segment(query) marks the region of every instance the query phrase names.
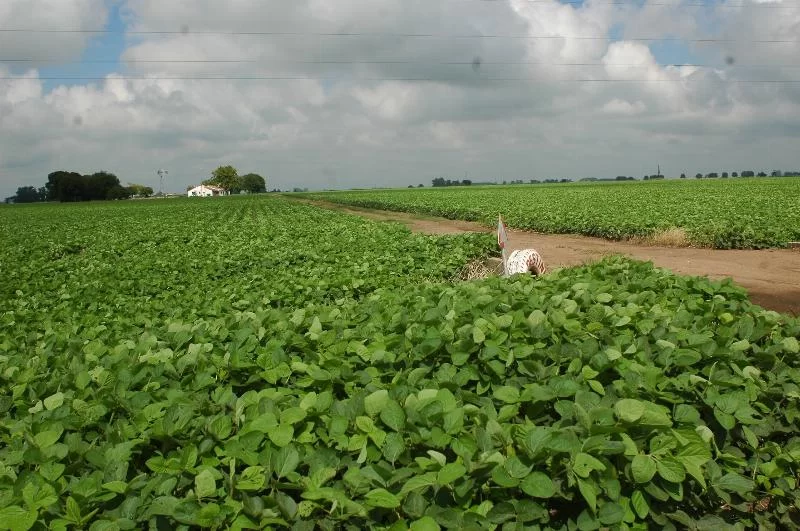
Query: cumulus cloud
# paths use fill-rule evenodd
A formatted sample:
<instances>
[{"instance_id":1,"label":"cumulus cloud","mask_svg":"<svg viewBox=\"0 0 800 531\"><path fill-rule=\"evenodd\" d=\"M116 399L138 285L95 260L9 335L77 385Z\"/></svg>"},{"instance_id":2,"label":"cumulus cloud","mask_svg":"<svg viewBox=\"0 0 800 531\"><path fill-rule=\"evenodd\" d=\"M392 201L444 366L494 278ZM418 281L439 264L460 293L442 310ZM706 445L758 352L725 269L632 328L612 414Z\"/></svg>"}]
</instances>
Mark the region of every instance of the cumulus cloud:
<instances>
[{"instance_id":1,"label":"cumulus cloud","mask_svg":"<svg viewBox=\"0 0 800 531\"><path fill-rule=\"evenodd\" d=\"M702 9L651 4L624 6L588 1L580 6L553 2L445 0L439 3L420 0L300 0L265 4L260 0L119 0L119 12L128 32L117 73L84 84L43 84L40 65L0 64L0 77L25 75L26 79L0 80L0 191L9 196L19 185L43 183L48 172L58 169L115 171L122 180L156 185L155 169L167 166L174 192L205 178L218 163L267 175L273 188L425 184L441 174L482 180L651 173L656 158L668 173L711 171L723 164L794 168L800 111L800 84L784 82L799 79L800 69L786 68L799 58L800 8L773 9L745 2L739 9L717 4ZM107 25L112 0L73 1L10 0L0 5L0 27L91 29ZM3 56L76 60L90 43L83 34L32 34L0 33ZM658 44L677 42L692 61L665 60ZM715 66L668 66L673 62L696 62ZM751 83L765 78L785 83Z\"/></svg>"},{"instance_id":2,"label":"cumulus cloud","mask_svg":"<svg viewBox=\"0 0 800 531\"><path fill-rule=\"evenodd\" d=\"M103 27L108 17L108 0L75 0L65 1L43 0L3 0L0 4L0 27L6 30L50 30L64 28L83 30L94 30ZM5 58L68 60L77 58L91 39L91 34L77 34L33 33L22 31L0 32L0 54ZM38 65L37 60L27 64Z\"/></svg>"}]
</instances>

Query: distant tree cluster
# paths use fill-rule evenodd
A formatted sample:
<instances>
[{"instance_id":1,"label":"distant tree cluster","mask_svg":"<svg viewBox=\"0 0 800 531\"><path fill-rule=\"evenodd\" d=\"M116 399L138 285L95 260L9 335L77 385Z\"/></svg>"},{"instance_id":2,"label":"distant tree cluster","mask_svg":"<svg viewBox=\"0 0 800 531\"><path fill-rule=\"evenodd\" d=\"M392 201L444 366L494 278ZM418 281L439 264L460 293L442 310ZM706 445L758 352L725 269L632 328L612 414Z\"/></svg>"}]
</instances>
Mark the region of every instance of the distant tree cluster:
<instances>
[{"instance_id":1,"label":"distant tree cluster","mask_svg":"<svg viewBox=\"0 0 800 531\"><path fill-rule=\"evenodd\" d=\"M233 194L238 194L244 191L250 193L262 193L266 192L266 182L264 178L258 174L250 173L240 177L236 168L232 166L228 165L226 166L221 166L212 172L212 178L205 181L201 184L217 186L226 190Z\"/></svg>"},{"instance_id":2,"label":"distant tree cluster","mask_svg":"<svg viewBox=\"0 0 800 531\"><path fill-rule=\"evenodd\" d=\"M102 200L127 199L133 197L148 197L153 194L152 188L137 184L121 185L119 180L114 174L103 171L88 175L81 175L80 173L64 171L56 171L48 175L48 180L44 187L36 188L32 186L19 187L15 195L6 199L6 203L15 203L19 204L52 201L71 202Z\"/></svg>"},{"instance_id":3,"label":"distant tree cluster","mask_svg":"<svg viewBox=\"0 0 800 531\"><path fill-rule=\"evenodd\" d=\"M730 178L736 178L740 177L744 178L757 177L796 177L800 176L800 171L798 170L783 171L779 170L774 170L769 174L763 171L757 173L751 169L739 172L730 172L724 171L720 173L716 172L710 172L706 174L698 173L695 176L696 179ZM681 178L685 178L685 174L681 174Z\"/></svg>"},{"instance_id":4,"label":"distant tree cluster","mask_svg":"<svg viewBox=\"0 0 800 531\"><path fill-rule=\"evenodd\" d=\"M445 179L441 177L432 179L432 187L466 186L472 185L472 181L468 179L459 180L455 180Z\"/></svg>"},{"instance_id":5,"label":"distant tree cluster","mask_svg":"<svg viewBox=\"0 0 800 531\"><path fill-rule=\"evenodd\" d=\"M145 198L149 197L153 195L153 190L151 187L142 185L129 183L127 188L131 193L131 197L141 197Z\"/></svg>"},{"instance_id":6,"label":"distant tree cluster","mask_svg":"<svg viewBox=\"0 0 800 531\"><path fill-rule=\"evenodd\" d=\"M629 176L618 176L615 178L606 178L588 177L580 179L581 182L605 182L628 181L636 181L635 177Z\"/></svg>"},{"instance_id":7,"label":"distant tree cluster","mask_svg":"<svg viewBox=\"0 0 800 531\"><path fill-rule=\"evenodd\" d=\"M104 170L90 175L82 175L76 172L58 171L48 175L48 181L45 186L47 190L49 200L64 202L72 202L117 199L125 199L131 197L131 191L122 186L117 176Z\"/></svg>"},{"instance_id":8,"label":"distant tree cluster","mask_svg":"<svg viewBox=\"0 0 800 531\"><path fill-rule=\"evenodd\" d=\"M642 179L646 181L649 180L661 180L665 178L665 176L661 174L657 175L645 175Z\"/></svg>"},{"instance_id":9,"label":"distant tree cluster","mask_svg":"<svg viewBox=\"0 0 800 531\"><path fill-rule=\"evenodd\" d=\"M43 202L47 201L48 196L46 188L42 187L38 189L32 186L25 186L17 189L16 195L6 199L6 203L30 203Z\"/></svg>"}]
</instances>

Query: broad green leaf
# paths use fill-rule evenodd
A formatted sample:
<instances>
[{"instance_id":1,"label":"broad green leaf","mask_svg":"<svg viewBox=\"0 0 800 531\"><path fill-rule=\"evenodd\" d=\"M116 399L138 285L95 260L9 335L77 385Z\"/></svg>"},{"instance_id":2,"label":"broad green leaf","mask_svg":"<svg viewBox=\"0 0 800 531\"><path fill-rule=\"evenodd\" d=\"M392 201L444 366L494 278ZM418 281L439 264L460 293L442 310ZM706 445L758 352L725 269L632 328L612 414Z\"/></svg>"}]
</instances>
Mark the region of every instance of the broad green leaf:
<instances>
[{"instance_id":1,"label":"broad green leaf","mask_svg":"<svg viewBox=\"0 0 800 531\"><path fill-rule=\"evenodd\" d=\"M401 432L405 426L406 420L406 414L402 407L393 400L389 399L384 405L380 413L380 419L386 426L395 431Z\"/></svg>"},{"instance_id":2,"label":"broad green leaf","mask_svg":"<svg viewBox=\"0 0 800 531\"><path fill-rule=\"evenodd\" d=\"M644 415L646 408L645 403L632 399L621 399L616 402L614 407L616 415L622 420L629 423L635 423Z\"/></svg>"},{"instance_id":3,"label":"broad green leaf","mask_svg":"<svg viewBox=\"0 0 800 531\"><path fill-rule=\"evenodd\" d=\"M364 398L364 405L366 413L371 417L374 417L380 414L389 401L389 396L388 391L382 389L374 392Z\"/></svg>"},{"instance_id":4,"label":"broad green leaf","mask_svg":"<svg viewBox=\"0 0 800 531\"><path fill-rule=\"evenodd\" d=\"M431 516L425 516L420 519L413 522L410 527L410 531L440 531L441 528L437 522Z\"/></svg>"},{"instance_id":5,"label":"broad green leaf","mask_svg":"<svg viewBox=\"0 0 800 531\"><path fill-rule=\"evenodd\" d=\"M602 471L606 470L606 466L600 461L591 455L584 453L578 453L575 458L572 469L579 477L588 478L592 471Z\"/></svg>"},{"instance_id":6,"label":"broad green leaf","mask_svg":"<svg viewBox=\"0 0 800 531\"><path fill-rule=\"evenodd\" d=\"M744 340L737 341L731 344L730 346L731 350L736 351L744 351L750 348L750 342L746 339L742 339Z\"/></svg>"},{"instance_id":7,"label":"broad green leaf","mask_svg":"<svg viewBox=\"0 0 800 531\"><path fill-rule=\"evenodd\" d=\"M224 440L228 438L232 431L232 425L231 418L226 415L221 415L214 419L209 425L209 431L217 440Z\"/></svg>"},{"instance_id":8,"label":"broad green leaf","mask_svg":"<svg viewBox=\"0 0 800 531\"><path fill-rule=\"evenodd\" d=\"M200 472L195 478L195 492L198 498L202 498L215 497L216 493L216 482L212 473L210 470L207 469Z\"/></svg>"},{"instance_id":9,"label":"broad green leaf","mask_svg":"<svg viewBox=\"0 0 800 531\"><path fill-rule=\"evenodd\" d=\"M670 458L666 458L657 460L657 470L659 475L665 480L674 483L681 483L685 478L685 470L682 464L677 460Z\"/></svg>"},{"instance_id":10,"label":"broad green leaf","mask_svg":"<svg viewBox=\"0 0 800 531\"><path fill-rule=\"evenodd\" d=\"M261 466L251 466L244 469L244 470L237 478L235 483L236 489L244 491L259 490L264 486L266 479L266 469Z\"/></svg>"},{"instance_id":11,"label":"broad green leaf","mask_svg":"<svg viewBox=\"0 0 800 531\"><path fill-rule=\"evenodd\" d=\"M64 393L58 392L44 399L43 402L44 407L48 410L53 410L61 406L64 402Z\"/></svg>"},{"instance_id":12,"label":"broad green leaf","mask_svg":"<svg viewBox=\"0 0 800 531\"><path fill-rule=\"evenodd\" d=\"M15 531L26 531L32 528L37 520L37 512L34 510L27 510L17 506L11 506L0 509L0 529Z\"/></svg>"},{"instance_id":13,"label":"broad green leaf","mask_svg":"<svg viewBox=\"0 0 800 531\"><path fill-rule=\"evenodd\" d=\"M597 506L597 489L593 483L582 479L578 479L577 481L580 493L589 506L592 512L596 512Z\"/></svg>"},{"instance_id":14,"label":"broad green leaf","mask_svg":"<svg viewBox=\"0 0 800 531\"><path fill-rule=\"evenodd\" d=\"M717 480L713 482L716 487L729 492L733 492L741 494L746 494L751 492L754 490L755 486L754 482L750 479L733 472L729 472Z\"/></svg>"},{"instance_id":15,"label":"broad green leaf","mask_svg":"<svg viewBox=\"0 0 800 531\"><path fill-rule=\"evenodd\" d=\"M520 393L519 389L509 386L502 386L495 389L494 393L494 397L499 400L506 403L516 403L520 401Z\"/></svg>"},{"instance_id":16,"label":"broad green leaf","mask_svg":"<svg viewBox=\"0 0 800 531\"><path fill-rule=\"evenodd\" d=\"M608 525L613 525L622 522L625 512L621 506L617 503L612 501L606 501L600 508L598 512L598 517L601 523Z\"/></svg>"},{"instance_id":17,"label":"broad green leaf","mask_svg":"<svg viewBox=\"0 0 800 531\"><path fill-rule=\"evenodd\" d=\"M547 322L547 317L540 309L536 309L528 316L527 320L530 325L534 327L539 326Z\"/></svg>"},{"instance_id":18,"label":"broad green leaf","mask_svg":"<svg viewBox=\"0 0 800 531\"><path fill-rule=\"evenodd\" d=\"M37 487L33 482L28 482L22 490L22 497L27 507L31 509L43 509L51 506L57 503L59 498L54 488L50 484L45 484Z\"/></svg>"},{"instance_id":19,"label":"broad green leaf","mask_svg":"<svg viewBox=\"0 0 800 531\"><path fill-rule=\"evenodd\" d=\"M82 522L81 510L79 504L71 496L66 499L66 515L68 519L77 524L81 524Z\"/></svg>"},{"instance_id":20,"label":"broad green leaf","mask_svg":"<svg viewBox=\"0 0 800 531\"><path fill-rule=\"evenodd\" d=\"M531 471L531 467L523 464L519 458L515 456L511 456L505 461L504 467L511 477L519 479L523 479L529 475Z\"/></svg>"},{"instance_id":21,"label":"broad green leaf","mask_svg":"<svg viewBox=\"0 0 800 531\"><path fill-rule=\"evenodd\" d=\"M364 416L360 416L356 418L356 425L363 433L369 434L375 431L376 427L372 419Z\"/></svg>"},{"instance_id":22,"label":"broad green leaf","mask_svg":"<svg viewBox=\"0 0 800 531\"><path fill-rule=\"evenodd\" d=\"M645 455L636 455L633 459L631 465L631 469L635 483L646 483L652 480L657 471L657 465L655 461L652 457Z\"/></svg>"},{"instance_id":23,"label":"broad green leaf","mask_svg":"<svg viewBox=\"0 0 800 531\"><path fill-rule=\"evenodd\" d=\"M401 502L399 498L393 494L382 488L372 490L365 495L365 504L372 507L393 508L399 507Z\"/></svg>"},{"instance_id":24,"label":"broad green leaf","mask_svg":"<svg viewBox=\"0 0 800 531\"><path fill-rule=\"evenodd\" d=\"M123 494L127 491L128 483L121 481L112 481L102 484L103 488L111 492L114 492L118 494Z\"/></svg>"},{"instance_id":25,"label":"broad green leaf","mask_svg":"<svg viewBox=\"0 0 800 531\"><path fill-rule=\"evenodd\" d=\"M800 352L800 343L796 337L787 337L782 340L781 346L788 352L796 354Z\"/></svg>"},{"instance_id":26,"label":"broad green leaf","mask_svg":"<svg viewBox=\"0 0 800 531\"><path fill-rule=\"evenodd\" d=\"M268 433L270 440L277 446L283 448L292 442L294 435L294 428L290 425L282 424L271 429Z\"/></svg>"},{"instance_id":27,"label":"broad green leaf","mask_svg":"<svg viewBox=\"0 0 800 531\"><path fill-rule=\"evenodd\" d=\"M387 434L382 450L384 457L393 464L396 462L405 450L405 443L401 434L392 432Z\"/></svg>"},{"instance_id":28,"label":"broad green leaf","mask_svg":"<svg viewBox=\"0 0 800 531\"><path fill-rule=\"evenodd\" d=\"M442 467L437 474L437 483L440 485L448 485L465 476L466 468L460 463L449 463Z\"/></svg>"},{"instance_id":29,"label":"broad green leaf","mask_svg":"<svg viewBox=\"0 0 800 531\"><path fill-rule=\"evenodd\" d=\"M275 455L274 458L274 471L277 477L281 478L285 477L296 469L300 462L300 456L298 452L292 445L281 448Z\"/></svg>"},{"instance_id":30,"label":"broad green leaf","mask_svg":"<svg viewBox=\"0 0 800 531\"><path fill-rule=\"evenodd\" d=\"M555 494L555 487L549 476L540 472L533 472L523 479L519 487L528 495L537 498L552 498Z\"/></svg>"},{"instance_id":31,"label":"broad green leaf","mask_svg":"<svg viewBox=\"0 0 800 531\"><path fill-rule=\"evenodd\" d=\"M649 515L650 509L646 499L643 493L639 490L635 490L631 496L631 503L633 508L640 519L644 519Z\"/></svg>"},{"instance_id":32,"label":"broad green leaf","mask_svg":"<svg viewBox=\"0 0 800 531\"><path fill-rule=\"evenodd\" d=\"M42 449L48 448L58 442L61 437L63 430L46 430L38 433L34 436L34 440L37 446Z\"/></svg>"},{"instance_id":33,"label":"broad green leaf","mask_svg":"<svg viewBox=\"0 0 800 531\"><path fill-rule=\"evenodd\" d=\"M436 484L437 476L434 472L429 472L424 474L413 477L407 480L403 486L401 492L401 497L410 492L421 490Z\"/></svg>"}]
</instances>

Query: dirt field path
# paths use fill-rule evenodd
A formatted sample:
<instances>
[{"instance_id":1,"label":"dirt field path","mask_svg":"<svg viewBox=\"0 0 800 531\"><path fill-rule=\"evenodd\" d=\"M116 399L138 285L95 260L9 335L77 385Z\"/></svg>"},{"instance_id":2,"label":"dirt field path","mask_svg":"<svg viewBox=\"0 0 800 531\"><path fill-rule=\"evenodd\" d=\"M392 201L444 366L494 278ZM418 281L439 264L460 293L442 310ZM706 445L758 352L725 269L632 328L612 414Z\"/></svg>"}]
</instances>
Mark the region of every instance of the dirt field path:
<instances>
[{"instance_id":1,"label":"dirt field path","mask_svg":"<svg viewBox=\"0 0 800 531\"><path fill-rule=\"evenodd\" d=\"M666 268L678 273L696 276L706 276L716 279L731 277L740 285L747 289L753 302L763 307L800 316L800 250L720 250L647 246L574 235L556 235L510 230L509 238L512 249L535 248L540 252L549 268L572 266L598 260L607 255L622 254L641 260L652 261L656 266ZM402 213L354 208L326 202L307 202L315 205L359 215L372 220L401 222L414 231L431 234L454 234L466 232L488 232L492 230L476 223L413 215Z\"/></svg>"}]
</instances>

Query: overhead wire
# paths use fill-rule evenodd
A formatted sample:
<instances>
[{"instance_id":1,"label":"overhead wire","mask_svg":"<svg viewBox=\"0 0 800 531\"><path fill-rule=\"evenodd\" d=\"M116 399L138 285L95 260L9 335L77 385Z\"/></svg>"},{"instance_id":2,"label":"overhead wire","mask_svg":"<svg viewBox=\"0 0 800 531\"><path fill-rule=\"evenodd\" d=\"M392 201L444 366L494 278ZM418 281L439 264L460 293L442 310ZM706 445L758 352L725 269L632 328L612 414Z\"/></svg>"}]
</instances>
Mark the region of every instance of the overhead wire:
<instances>
[{"instance_id":1,"label":"overhead wire","mask_svg":"<svg viewBox=\"0 0 800 531\"><path fill-rule=\"evenodd\" d=\"M413 39L498 39L521 40L611 40L610 35L584 36L550 35L481 34L448 34L426 33L376 32L342 32L256 31L217 31L149 30L78 29L66 29L0 28L0 33L80 34L160 35L207 36L313 37L358 37L369 37ZM726 43L758 43L765 44L800 43L798 38L788 39L718 38L649 37L631 37L627 36L623 39L629 41L654 42Z\"/></svg>"},{"instance_id":2,"label":"overhead wire","mask_svg":"<svg viewBox=\"0 0 800 531\"><path fill-rule=\"evenodd\" d=\"M640 67L645 68L651 66L640 63L565 62L533 61L495 61L479 59L470 61L430 61L408 60L293 60L228 59L107 59L66 61L54 58L0 58L0 63L54 63L64 65L123 64L216 64L301 65L396 65L419 66L464 66L481 67L485 65L502 66L569 66L592 67ZM800 68L800 63L763 64L759 65L750 64L672 63L659 63L663 67L687 67L721 69L728 68Z\"/></svg>"},{"instance_id":3,"label":"overhead wire","mask_svg":"<svg viewBox=\"0 0 800 531\"><path fill-rule=\"evenodd\" d=\"M649 83L686 82L687 78L651 78L635 79L613 78L582 78L566 79L535 77L477 77L467 78L449 77L361 77L329 76L234 76L230 75L222 76L143 76L111 75L109 76L43 76L39 77L21 76L0 76L0 81L42 81L46 80L57 81L159 81L175 80L194 81L290 81L307 80L330 81L373 82L385 82L389 81L404 82L473 82L477 81L494 82L511 82L515 81L536 82L545 84L556 83ZM725 83L748 84L800 84L800 80L772 79L729 79Z\"/></svg>"}]
</instances>

